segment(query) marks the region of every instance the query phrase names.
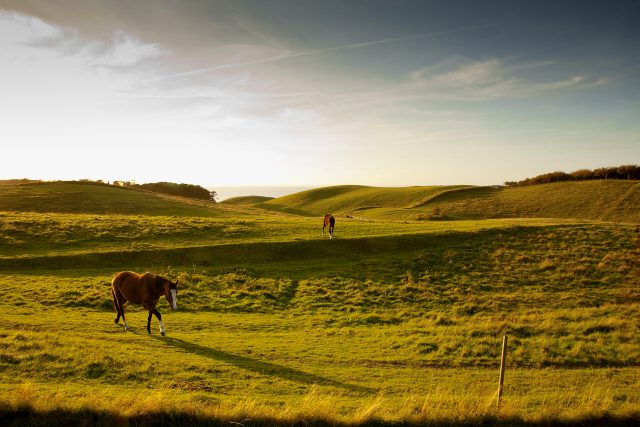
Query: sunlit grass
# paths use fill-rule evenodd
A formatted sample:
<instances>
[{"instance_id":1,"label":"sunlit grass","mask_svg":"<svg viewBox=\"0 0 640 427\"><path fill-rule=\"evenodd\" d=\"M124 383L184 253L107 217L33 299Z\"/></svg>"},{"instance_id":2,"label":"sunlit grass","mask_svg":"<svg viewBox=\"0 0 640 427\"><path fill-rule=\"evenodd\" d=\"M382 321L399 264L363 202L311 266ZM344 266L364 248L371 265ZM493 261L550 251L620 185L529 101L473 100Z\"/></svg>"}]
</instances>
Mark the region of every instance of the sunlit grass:
<instances>
[{"instance_id":1,"label":"sunlit grass","mask_svg":"<svg viewBox=\"0 0 640 427\"><path fill-rule=\"evenodd\" d=\"M495 399L498 369L495 361L490 369L479 367L462 368L425 366L420 363L420 352L411 347L381 348L395 338L406 339L406 330L434 330L434 326L412 322L404 328L370 326L328 327L318 324L317 316L195 313L169 313L165 315L169 337L160 339L156 331L149 338L144 330L144 313L132 312L129 317L134 333L127 333L111 322L111 313L57 309L53 308L39 317L20 309L15 315L0 314L3 330L3 368L2 386L6 403L15 407L29 403L40 410L55 408L91 408L116 412L128 416L157 411L184 412L210 416L288 419L315 417L358 423L374 418L389 420L409 420L450 418L462 420L497 414ZM640 390L637 380L638 368L529 369L518 367L515 361L508 366L505 393L500 414L535 419L547 416L576 417L606 413L623 414L638 409ZM500 339L496 336L491 342L492 347L499 348ZM445 336L453 331L439 331Z\"/></svg>"},{"instance_id":2,"label":"sunlit grass","mask_svg":"<svg viewBox=\"0 0 640 427\"><path fill-rule=\"evenodd\" d=\"M321 220L231 206L222 217L12 212L0 212L0 423L5 415L15 425L86 420L107 424L190 424L199 423L372 425L386 423L425 424L543 424L567 422L628 423L640 419L640 268L640 239L635 225L559 219L504 219L453 221L374 220L338 217L335 240L321 239ZM146 334L146 311L126 306L131 333L115 324L109 285L114 272L125 269L154 271L180 281L177 312L170 311L164 299L158 304L169 336L161 338L154 318L151 337ZM501 338L510 336L504 397L498 410L496 400Z\"/></svg>"},{"instance_id":3,"label":"sunlit grass","mask_svg":"<svg viewBox=\"0 0 640 427\"><path fill-rule=\"evenodd\" d=\"M382 187L340 186L310 190L279 198L257 205L272 209L307 215L320 215L327 211L366 219L427 220L514 218L575 218L636 223L640 222L640 214L637 207L640 203L640 185L639 181L611 180L566 182L518 187L480 187L458 186L388 188Z\"/></svg>"},{"instance_id":4,"label":"sunlit grass","mask_svg":"<svg viewBox=\"0 0 640 427\"><path fill-rule=\"evenodd\" d=\"M69 214L52 214L16 212L0 212L0 258L17 256L91 253L98 252L193 247L241 243L258 243L304 241L322 239L322 218L297 218L288 216L254 215L249 218L217 218L166 216ZM570 220L539 219L535 220L509 219L482 221L474 220L468 221L438 222L366 221L344 218L338 222L335 235L338 239L432 233L477 231L482 229L505 228L520 226L543 226L576 223Z\"/></svg>"}]
</instances>

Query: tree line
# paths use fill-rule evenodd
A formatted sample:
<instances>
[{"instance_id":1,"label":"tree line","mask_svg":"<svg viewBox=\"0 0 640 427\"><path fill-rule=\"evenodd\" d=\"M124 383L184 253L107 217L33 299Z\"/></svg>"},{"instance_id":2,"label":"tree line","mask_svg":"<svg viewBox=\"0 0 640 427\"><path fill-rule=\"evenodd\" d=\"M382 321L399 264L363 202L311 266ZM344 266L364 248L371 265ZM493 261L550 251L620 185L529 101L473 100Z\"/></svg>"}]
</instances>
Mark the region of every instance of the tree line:
<instances>
[{"instance_id":1,"label":"tree line","mask_svg":"<svg viewBox=\"0 0 640 427\"><path fill-rule=\"evenodd\" d=\"M592 170L586 169L582 169L569 173L558 171L539 175L532 178L527 178L521 181L508 181L504 184L510 187L535 185L548 183L568 181L601 180L611 179L622 180L640 180L640 166L636 165L622 165L615 167L605 167Z\"/></svg>"},{"instance_id":2,"label":"tree line","mask_svg":"<svg viewBox=\"0 0 640 427\"><path fill-rule=\"evenodd\" d=\"M113 185L132 188L137 188L159 193L202 200L215 201L215 197L217 196L217 192L208 190L198 185L186 184L182 183L162 182L139 184L128 181L114 181Z\"/></svg>"}]
</instances>

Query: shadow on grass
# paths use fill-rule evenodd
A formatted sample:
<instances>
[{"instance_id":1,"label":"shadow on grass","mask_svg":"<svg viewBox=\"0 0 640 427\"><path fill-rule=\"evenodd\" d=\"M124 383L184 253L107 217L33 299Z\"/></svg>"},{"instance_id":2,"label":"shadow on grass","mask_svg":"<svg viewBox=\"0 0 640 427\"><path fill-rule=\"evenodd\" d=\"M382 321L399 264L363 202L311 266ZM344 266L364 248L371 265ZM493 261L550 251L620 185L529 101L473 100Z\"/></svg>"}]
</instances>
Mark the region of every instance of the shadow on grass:
<instances>
[{"instance_id":1,"label":"shadow on grass","mask_svg":"<svg viewBox=\"0 0 640 427\"><path fill-rule=\"evenodd\" d=\"M315 427L325 426L338 427L410 427L425 426L442 427L511 426L534 427L559 426L563 427L576 426L617 426L626 427L637 426L640 421L640 412L619 416L607 414L570 420L562 420L553 418L536 421L528 421L518 417L504 417L489 415L466 419L445 419L441 418L398 421L387 421L375 418L360 421L346 422L320 417L300 417L282 418L245 414L234 416L211 416L182 412L151 412L144 414L126 416L112 412L86 408L74 409L54 409L46 411L38 411L27 405L16 407L10 407L0 404L0 425L9 427L52 426L135 426L139 427L152 426L227 426L260 427L264 426Z\"/></svg>"},{"instance_id":2,"label":"shadow on grass","mask_svg":"<svg viewBox=\"0 0 640 427\"><path fill-rule=\"evenodd\" d=\"M362 386L345 383L335 380L277 364L243 356L223 351L175 338L152 336L152 337L172 346L188 352L219 361L235 365L240 368L264 375L274 376L283 379L311 385L315 384L340 388L359 393L370 394L377 392L377 390Z\"/></svg>"}]
</instances>

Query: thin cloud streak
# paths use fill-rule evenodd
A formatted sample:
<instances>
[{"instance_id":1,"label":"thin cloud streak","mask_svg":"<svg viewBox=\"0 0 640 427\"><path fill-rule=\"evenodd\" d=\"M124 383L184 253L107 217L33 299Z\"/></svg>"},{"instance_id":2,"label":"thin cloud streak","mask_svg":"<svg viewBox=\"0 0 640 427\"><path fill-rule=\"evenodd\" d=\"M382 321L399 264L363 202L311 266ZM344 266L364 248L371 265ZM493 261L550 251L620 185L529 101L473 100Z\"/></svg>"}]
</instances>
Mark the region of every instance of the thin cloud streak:
<instances>
[{"instance_id":1,"label":"thin cloud streak","mask_svg":"<svg viewBox=\"0 0 640 427\"><path fill-rule=\"evenodd\" d=\"M338 51L348 49L353 49L373 46L378 45L425 38L449 34L472 31L497 27L492 24L486 25L462 28L451 30L429 33L423 33L406 36L390 38L323 48L299 52L289 52L266 58L250 61L227 64L210 67L159 77L151 81L158 81L189 76L214 71L252 65L262 64L275 62L286 59L303 57Z\"/></svg>"}]
</instances>

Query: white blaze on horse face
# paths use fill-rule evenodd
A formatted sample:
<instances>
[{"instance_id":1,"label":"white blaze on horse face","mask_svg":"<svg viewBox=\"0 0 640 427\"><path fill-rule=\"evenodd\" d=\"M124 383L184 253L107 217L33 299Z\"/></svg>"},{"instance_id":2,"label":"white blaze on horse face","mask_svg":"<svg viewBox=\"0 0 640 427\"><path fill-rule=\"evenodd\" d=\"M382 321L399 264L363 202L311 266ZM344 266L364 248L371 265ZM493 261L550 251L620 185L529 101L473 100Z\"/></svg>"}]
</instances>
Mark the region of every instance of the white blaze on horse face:
<instances>
[{"instance_id":1,"label":"white blaze on horse face","mask_svg":"<svg viewBox=\"0 0 640 427\"><path fill-rule=\"evenodd\" d=\"M175 289L173 289L169 292L171 292L172 300L172 309L175 310L177 309L177 290Z\"/></svg>"}]
</instances>

